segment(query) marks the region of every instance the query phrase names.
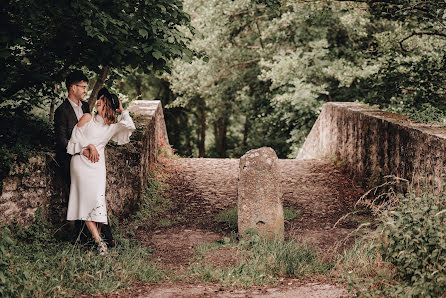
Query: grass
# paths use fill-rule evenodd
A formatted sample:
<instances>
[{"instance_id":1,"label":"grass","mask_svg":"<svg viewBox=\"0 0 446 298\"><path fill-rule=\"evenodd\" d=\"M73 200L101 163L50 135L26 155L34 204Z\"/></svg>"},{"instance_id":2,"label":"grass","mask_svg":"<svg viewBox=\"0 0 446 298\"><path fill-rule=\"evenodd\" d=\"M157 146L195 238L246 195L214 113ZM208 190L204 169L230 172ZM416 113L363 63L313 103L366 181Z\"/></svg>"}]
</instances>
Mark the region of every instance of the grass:
<instances>
[{"instance_id":1,"label":"grass","mask_svg":"<svg viewBox=\"0 0 446 298\"><path fill-rule=\"evenodd\" d=\"M357 297L417 297L403 292L398 292L397 288L402 284L395 277L395 267L391 264L382 258L379 248L379 241L372 232L357 240L352 247L345 250L339 255L332 271L331 275L346 284L349 291L354 293Z\"/></svg>"},{"instance_id":2,"label":"grass","mask_svg":"<svg viewBox=\"0 0 446 298\"><path fill-rule=\"evenodd\" d=\"M223 223L232 230L236 232L238 225L238 216L237 207L232 207L234 208L227 209L223 211L216 215L215 220L218 222ZM284 220L291 221L296 219L299 217L299 213L292 208L286 207L283 210L284 216Z\"/></svg>"},{"instance_id":3,"label":"grass","mask_svg":"<svg viewBox=\"0 0 446 298\"><path fill-rule=\"evenodd\" d=\"M237 212L237 207L234 207L223 211L216 215L215 220L220 223L224 223L227 226L232 230L237 230L238 222L237 224L238 219Z\"/></svg>"},{"instance_id":4,"label":"grass","mask_svg":"<svg viewBox=\"0 0 446 298\"><path fill-rule=\"evenodd\" d=\"M162 216L171 206L171 202L162 195L167 188L166 179L167 174L156 170L149 175L146 188L138 212L112 233L117 243L116 248L111 248L106 256L99 256L94 249L89 248L56 239L55 235L61 233L56 228L44 221L38 211L34 219L34 223L27 227L22 227L17 224L0 227L0 297L22 297L71 296L90 295L98 293L107 293L128 287L135 280L146 282L157 282L169 278L170 273L157 268L157 264L152 261L153 251L135 240L131 240L134 234L134 228L150 219L160 226L168 226L173 223ZM111 217L111 222L116 224L118 220Z\"/></svg>"},{"instance_id":5,"label":"grass","mask_svg":"<svg viewBox=\"0 0 446 298\"><path fill-rule=\"evenodd\" d=\"M446 193L426 187L416 192L414 185L406 181L408 185L404 194L392 192L384 193L387 197L377 194L370 198L363 196L358 203L367 206L376 216L376 220L379 225L376 230L368 231L356 241L354 245L342 253L337 262L332 273L348 284L350 290L355 292L356 296L375 297L446 297L446 266L445 268L446 252Z\"/></svg>"},{"instance_id":6,"label":"grass","mask_svg":"<svg viewBox=\"0 0 446 298\"><path fill-rule=\"evenodd\" d=\"M82 294L93 294L101 292L105 293L125 288L136 279L145 282L158 282L164 278L165 272L158 269L156 265L152 260L152 251L137 242L123 238L119 233L115 235L117 243L116 248L109 249L109 253L105 256L99 256L94 249L90 249L69 243L56 240L53 236L55 232L50 225L37 218L34 224L24 229L18 229L18 225L2 228L2 238L0 242L0 291L0 296L33 296L37 297L50 296L78 296Z\"/></svg>"},{"instance_id":7,"label":"grass","mask_svg":"<svg viewBox=\"0 0 446 298\"><path fill-rule=\"evenodd\" d=\"M225 286L234 286L249 287L254 285L271 284L276 284L281 278L285 277L300 278L310 274L324 274L330 269L331 265L327 263L322 263L318 258L316 251L294 240L288 241L266 241L262 240L257 236L253 236L250 241L246 241L242 240L238 242L232 239L227 238L219 243L201 245L196 249L194 263L190 269L191 276L203 281L220 283ZM234 264L224 267L218 267L206 262L206 255L213 250L218 250L225 248L232 248L236 250L239 260Z\"/></svg>"}]
</instances>

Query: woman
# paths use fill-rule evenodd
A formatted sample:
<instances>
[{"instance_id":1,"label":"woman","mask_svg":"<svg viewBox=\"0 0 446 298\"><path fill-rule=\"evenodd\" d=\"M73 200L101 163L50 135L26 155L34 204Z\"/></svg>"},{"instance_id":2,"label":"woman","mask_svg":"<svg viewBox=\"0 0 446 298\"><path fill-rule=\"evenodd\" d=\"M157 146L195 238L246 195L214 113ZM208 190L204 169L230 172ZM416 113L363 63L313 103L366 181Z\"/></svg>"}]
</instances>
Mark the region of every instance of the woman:
<instances>
[{"instance_id":1,"label":"woman","mask_svg":"<svg viewBox=\"0 0 446 298\"><path fill-rule=\"evenodd\" d=\"M84 220L98 247L99 253L103 255L107 252L107 247L100 235L102 224L107 224L107 215L105 195L106 181L106 171L104 155L104 150L107 143L111 140L116 142L120 145L128 143L131 133L135 130L135 126L128 112L124 110L120 101L104 88L99 92L97 103L97 112L93 117L89 114L84 114L73 129L70 141L67 146L67 152L73 156L70 165L71 183L69 201L67 215L67 220ZM93 162L80 153L87 148L90 152L90 159L98 162ZM116 118L115 111L120 114L116 124Z\"/></svg>"}]
</instances>

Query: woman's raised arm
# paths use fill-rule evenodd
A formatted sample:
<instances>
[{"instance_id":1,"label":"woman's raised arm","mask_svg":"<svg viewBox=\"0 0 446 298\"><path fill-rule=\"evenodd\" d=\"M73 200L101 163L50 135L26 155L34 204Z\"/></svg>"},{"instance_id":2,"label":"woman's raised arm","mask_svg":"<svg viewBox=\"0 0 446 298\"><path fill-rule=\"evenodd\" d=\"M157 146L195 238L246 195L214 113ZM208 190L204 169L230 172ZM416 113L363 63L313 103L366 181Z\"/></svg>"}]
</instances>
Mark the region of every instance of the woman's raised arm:
<instances>
[{"instance_id":1,"label":"woman's raised arm","mask_svg":"<svg viewBox=\"0 0 446 298\"><path fill-rule=\"evenodd\" d=\"M86 124L90 121L92 117L91 114L87 113L85 113L79 120L77 124L78 127L81 127Z\"/></svg>"}]
</instances>

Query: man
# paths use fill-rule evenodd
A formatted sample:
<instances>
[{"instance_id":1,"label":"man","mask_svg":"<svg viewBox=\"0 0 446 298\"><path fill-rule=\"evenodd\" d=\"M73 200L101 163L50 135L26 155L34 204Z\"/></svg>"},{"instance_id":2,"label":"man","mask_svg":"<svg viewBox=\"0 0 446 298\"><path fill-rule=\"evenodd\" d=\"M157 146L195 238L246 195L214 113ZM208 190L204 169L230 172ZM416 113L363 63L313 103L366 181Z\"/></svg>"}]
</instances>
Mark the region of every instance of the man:
<instances>
[{"instance_id":1,"label":"man","mask_svg":"<svg viewBox=\"0 0 446 298\"><path fill-rule=\"evenodd\" d=\"M64 194L66 201L68 202L70 179L70 169L71 155L67 153L67 145L71 136L72 130L84 113L90 113L88 103L83 101L87 92L88 84L88 78L80 71L74 71L67 76L66 81L66 87L68 91L68 98L64 100L62 104L55 110L54 122L56 142L56 160L59 165L62 178L66 187ZM80 235L79 242L86 243L91 236L85 226L84 221L75 221L76 235ZM112 235L108 225L104 225L101 230L105 235L104 239L111 248L114 244ZM99 159L90 158L90 154L89 150L83 150L81 154L87 157L92 162L97 162ZM100 156L99 158L104 158Z\"/></svg>"},{"instance_id":2,"label":"man","mask_svg":"<svg viewBox=\"0 0 446 298\"><path fill-rule=\"evenodd\" d=\"M56 160L59 164L64 174L64 178L68 183L70 180L70 167L71 155L67 153L66 147L71 136L72 130L84 113L90 113L88 103L82 101L86 94L88 85L88 78L80 71L75 71L68 75L66 79L66 86L68 90L68 98L64 100L62 104L56 109L54 119L56 142ZM89 156L89 152L85 150L83 153L88 159Z\"/></svg>"}]
</instances>

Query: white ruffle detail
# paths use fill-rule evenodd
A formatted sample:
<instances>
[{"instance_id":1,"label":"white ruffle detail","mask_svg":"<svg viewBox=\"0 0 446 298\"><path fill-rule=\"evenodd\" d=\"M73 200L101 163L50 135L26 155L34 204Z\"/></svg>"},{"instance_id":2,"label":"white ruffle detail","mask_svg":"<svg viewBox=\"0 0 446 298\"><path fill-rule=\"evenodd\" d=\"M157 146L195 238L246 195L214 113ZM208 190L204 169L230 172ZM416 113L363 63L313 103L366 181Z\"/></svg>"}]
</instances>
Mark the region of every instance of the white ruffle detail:
<instances>
[{"instance_id":1,"label":"white ruffle detail","mask_svg":"<svg viewBox=\"0 0 446 298\"><path fill-rule=\"evenodd\" d=\"M73 155L79 153L83 152L82 151L88 144L83 132L86 125L82 127L78 127L77 123L73 129L71 137L67 145L67 153Z\"/></svg>"},{"instance_id":2,"label":"white ruffle detail","mask_svg":"<svg viewBox=\"0 0 446 298\"><path fill-rule=\"evenodd\" d=\"M115 130L111 140L118 143L118 145L122 145L130 142L130 137L132 133L136 128L134 123L127 110L124 110L118 117L118 121L115 125Z\"/></svg>"}]
</instances>

